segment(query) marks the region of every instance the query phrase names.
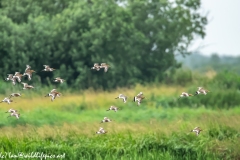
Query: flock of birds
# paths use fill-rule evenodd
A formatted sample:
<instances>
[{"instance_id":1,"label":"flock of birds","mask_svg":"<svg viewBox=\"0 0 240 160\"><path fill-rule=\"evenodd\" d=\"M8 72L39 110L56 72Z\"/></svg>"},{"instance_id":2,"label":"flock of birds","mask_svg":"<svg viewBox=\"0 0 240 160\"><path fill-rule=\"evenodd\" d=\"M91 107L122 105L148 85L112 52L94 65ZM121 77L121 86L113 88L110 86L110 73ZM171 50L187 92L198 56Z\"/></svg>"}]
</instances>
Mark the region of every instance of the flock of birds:
<instances>
[{"instance_id":1,"label":"flock of birds","mask_svg":"<svg viewBox=\"0 0 240 160\"><path fill-rule=\"evenodd\" d=\"M27 84L29 83L22 82L22 78L23 76L27 76L29 81L32 79L32 73L37 72L33 70L31 70L31 65L26 65L26 68L23 74L22 74L19 72L15 72L15 74L8 74L7 78L4 79L7 81L11 81L13 85L16 85L16 82L22 83L23 87L22 89L25 90L34 89L34 86ZM14 101L11 99L14 97L20 97L21 95L21 93L13 93L8 96L10 97L5 97L0 103L5 102L9 104ZM52 97L51 100L53 101L56 97L60 97L61 93L56 90L57 89L53 89L44 97ZM17 110L11 108L5 113L9 113L11 114L7 117L15 116L18 120L20 116L20 114ZM45 68L41 71L50 72L51 72L55 70L56 69L52 68L48 65L43 65L44 67ZM58 77L54 79L54 82L57 82L62 83L66 80L59 78L61 77Z\"/></svg>"},{"instance_id":2,"label":"flock of birds","mask_svg":"<svg viewBox=\"0 0 240 160\"><path fill-rule=\"evenodd\" d=\"M190 94L186 92L182 92L178 99L185 97L196 96L194 95L202 94L206 95L209 91L205 89L202 87L198 87L198 90L194 93L196 94ZM104 68L104 71L107 72L110 66L105 63L101 63L101 65L98 64L100 63L95 63L93 67L91 69L98 71L102 68ZM137 104L138 106L140 105L142 101L145 97L143 96L143 92L140 92L140 93L135 96L134 95L133 101L138 103ZM119 94L119 96L114 99L122 99L125 104L127 101L127 96L123 94ZM197 136L199 135L202 130L200 127L195 127L194 129L189 132L195 132ZM108 132L102 127L100 127L98 131L95 133L100 134L104 134ZM116 112L121 108L119 108L115 106L110 106L110 108L106 111L108 111L112 110ZM105 118L100 122L102 123L107 122L111 122L112 120L107 117L103 117Z\"/></svg>"},{"instance_id":3,"label":"flock of birds","mask_svg":"<svg viewBox=\"0 0 240 160\"><path fill-rule=\"evenodd\" d=\"M26 69L22 75L20 72L15 72L15 74L8 74L7 78L4 79L7 81L11 81L13 85L15 85L17 81L18 82L24 85L22 89L25 90L34 89L34 86L30 85L27 83L22 82L22 78L23 76L27 76L29 81L32 79L32 75L35 71L36 74L36 71L32 70L30 65L26 65ZM202 87L198 87L198 90L194 93L196 94L190 94L186 92L182 92L182 93L179 97L179 99L185 97L196 96L194 95L202 94L206 95L209 91L205 89ZM90 68L93 70L100 71L100 69L104 69L104 72L107 72L110 66L111 65L109 65L105 63L101 63L99 66L99 63L94 63L93 67ZM53 102L56 97L60 97L62 94L55 89L53 89L44 97L51 97L51 102L52 100ZM5 97L0 103L5 102L9 104L14 101L11 99L14 97L20 97L22 93L13 93L8 96L10 97ZM136 102L139 107L141 103L144 98L143 92L138 93L135 97L134 95L133 101ZM9 117L15 116L18 120L20 117L20 113L16 110L11 108L5 113L10 113ZM127 102L127 96L123 94L119 94L115 99L122 99L124 104ZM51 72L57 69L52 68L48 65L44 65L43 64L44 68L42 71L47 72ZM190 132L195 132L197 136L199 135L202 130L200 127L196 127ZM108 132L104 129L105 128L100 127L98 131L96 131L96 134L104 134ZM63 83L65 80L59 77L57 77L52 81L59 83ZM110 106L110 107L107 111L114 110L112 111L116 112L121 109L115 106ZM105 118L99 123L112 122L112 120L107 117L103 117Z\"/></svg>"},{"instance_id":4,"label":"flock of birds","mask_svg":"<svg viewBox=\"0 0 240 160\"><path fill-rule=\"evenodd\" d=\"M198 87L198 90L194 93L196 94L190 94L186 92L182 92L182 93L179 97L179 99L183 97L187 97L194 96L200 94L204 94L205 95L209 92L211 91L205 89L202 87ZM196 127L192 130L191 131L191 132L195 132L197 136L199 135L202 130L200 127Z\"/></svg>"}]
</instances>

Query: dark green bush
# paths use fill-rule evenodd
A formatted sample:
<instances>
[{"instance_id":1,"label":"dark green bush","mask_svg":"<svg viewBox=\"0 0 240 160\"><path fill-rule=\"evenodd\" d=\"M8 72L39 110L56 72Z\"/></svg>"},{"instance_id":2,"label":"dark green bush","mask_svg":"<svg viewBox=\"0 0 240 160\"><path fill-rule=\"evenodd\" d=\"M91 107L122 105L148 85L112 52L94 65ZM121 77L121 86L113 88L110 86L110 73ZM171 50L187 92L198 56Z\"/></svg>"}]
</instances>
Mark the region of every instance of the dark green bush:
<instances>
[{"instance_id":1,"label":"dark green bush","mask_svg":"<svg viewBox=\"0 0 240 160\"><path fill-rule=\"evenodd\" d=\"M164 82L167 84L174 84L181 85L185 86L193 82L193 78L192 71L187 69L179 69L171 73L167 73L164 79Z\"/></svg>"},{"instance_id":2,"label":"dark green bush","mask_svg":"<svg viewBox=\"0 0 240 160\"><path fill-rule=\"evenodd\" d=\"M211 82L211 85L219 87L221 89L232 89L239 90L240 88L240 76L239 74L227 71L223 71L225 72L221 72L217 74Z\"/></svg>"}]
</instances>

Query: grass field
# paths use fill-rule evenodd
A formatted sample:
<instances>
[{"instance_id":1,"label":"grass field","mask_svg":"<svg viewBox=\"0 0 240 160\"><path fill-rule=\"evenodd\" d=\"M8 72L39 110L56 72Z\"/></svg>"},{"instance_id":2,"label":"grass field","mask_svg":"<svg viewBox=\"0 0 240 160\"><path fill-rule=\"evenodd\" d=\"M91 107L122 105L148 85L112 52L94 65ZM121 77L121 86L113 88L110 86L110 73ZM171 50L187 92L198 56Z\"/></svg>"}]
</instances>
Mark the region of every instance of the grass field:
<instances>
[{"instance_id":1,"label":"grass field","mask_svg":"<svg viewBox=\"0 0 240 160\"><path fill-rule=\"evenodd\" d=\"M190 159L240 159L239 149L240 132L240 110L237 105L225 109L219 108L214 108L201 104L193 99L198 99L208 101L205 96L177 100L180 92L192 90L191 89L178 86L167 86L163 85L157 86L142 86L138 85L134 88L130 89L120 89L110 92L88 90L80 93L62 92L63 96L51 102L49 97L44 97L48 90L42 90L37 92L31 91L22 91L23 97L13 98L14 102L9 105L6 103L1 103L0 113L3 113L0 117L0 140L2 145L0 148L2 154L9 158L10 154L18 154L22 152L26 155L35 152L58 156L63 159ZM133 96L140 92L142 90L147 99L139 106L132 102ZM8 114L4 112L11 108L17 109L21 115L20 120L13 117L7 118ZM119 93L123 93L129 96L128 102L125 104L120 100L115 98ZM197 126L201 127L203 130L199 136L189 130ZM122 108L119 112L109 111L105 111L112 105ZM109 132L103 135L95 135L100 126ZM105 115L114 121L112 122L99 124ZM3 99L6 95L0 96Z\"/></svg>"}]
</instances>

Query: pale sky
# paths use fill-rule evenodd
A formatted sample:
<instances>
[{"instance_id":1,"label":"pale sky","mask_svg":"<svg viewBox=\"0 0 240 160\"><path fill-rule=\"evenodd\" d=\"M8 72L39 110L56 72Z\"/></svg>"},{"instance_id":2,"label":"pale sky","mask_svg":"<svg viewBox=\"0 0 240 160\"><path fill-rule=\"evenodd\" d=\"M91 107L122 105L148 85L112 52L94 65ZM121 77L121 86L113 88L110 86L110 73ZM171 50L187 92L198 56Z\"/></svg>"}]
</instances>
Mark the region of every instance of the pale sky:
<instances>
[{"instance_id":1,"label":"pale sky","mask_svg":"<svg viewBox=\"0 0 240 160\"><path fill-rule=\"evenodd\" d=\"M205 55L210 55L214 52L220 55L229 55L240 56L240 0L202 0L202 8L201 12L204 13L208 12L208 16L209 22L206 27L206 35L204 39L197 39L189 49L191 51L198 50Z\"/></svg>"}]
</instances>

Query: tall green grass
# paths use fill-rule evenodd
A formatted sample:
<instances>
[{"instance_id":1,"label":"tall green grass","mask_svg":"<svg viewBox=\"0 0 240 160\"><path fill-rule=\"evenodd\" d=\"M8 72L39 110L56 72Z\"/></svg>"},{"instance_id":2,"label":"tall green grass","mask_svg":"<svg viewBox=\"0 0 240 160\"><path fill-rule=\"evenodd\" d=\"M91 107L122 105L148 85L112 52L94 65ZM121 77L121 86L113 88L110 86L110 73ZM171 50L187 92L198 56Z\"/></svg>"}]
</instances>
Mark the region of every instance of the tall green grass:
<instances>
[{"instance_id":1,"label":"tall green grass","mask_svg":"<svg viewBox=\"0 0 240 160\"><path fill-rule=\"evenodd\" d=\"M42 152L48 154L61 154L65 153L65 159L190 159L239 159L240 155L238 152L240 148L238 144L239 140L240 111L239 106L240 103L238 90L230 88L223 90L213 85L205 85L211 92L206 95L198 95L193 97L178 99L181 92L185 92L194 93L198 87L196 84L186 87L174 85L170 86L164 85L149 85L145 86L137 85L132 88L119 88L114 91L105 91L97 92L91 89L79 92L72 92L61 87L57 89L64 95L51 102L49 97L43 97L53 88L57 88L56 86L46 87L42 86L36 87L36 90L20 90L22 86L14 86L8 87L8 83L0 84L0 97L3 98L7 96L12 92L21 91L22 97L13 98L14 102L9 105L5 103L1 103L0 114L0 144L1 142L0 152L5 153L10 152L15 153L22 152L26 153L33 152ZM133 96L140 92L141 90L146 97L140 106L132 102ZM4 112L11 108L17 109L21 115L20 120L13 117L7 118L8 114ZM126 94L129 98L127 103L123 103L121 99L114 99L121 93ZM109 132L104 135L96 135L95 133L101 125ZM201 127L203 130L199 136L189 131L197 126ZM122 108L118 112L110 111L105 111L112 105ZM106 116L113 120L113 122L100 124L100 121Z\"/></svg>"},{"instance_id":2,"label":"tall green grass","mask_svg":"<svg viewBox=\"0 0 240 160\"><path fill-rule=\"evenodd\" d=\"M92 109L90 110L81 108L81 105L70 105L64 107L60 106L45 108L40 106L30 110L26 110L23 108L18 109L18 111L21 115L20 119L16 119L15 117L11 117L7 118L10 113L4 113L11 107L5 109L1 108L0 111L1 115L0 120L0 127L22 125L27 125L27 124L36 126L51 125L61 125L64 123L99 123L104 117L108 117L114 121L114 123L142 123L156 121L156 122L165 121L171 122L180 121L186 122L191 121L195 122L202 121L210 120L227 121L223 123L229 123L228 119L234 122L240 119L240 108L235 108L230 110L224 109L218 110L208 109L204 107L196 108L190 108L186 107L180 108L166 108L162 107L154 108L149 108L143 104L141 107L135 106L121 106L120 104L121 109L117 112L111 111L105 111L110 107L108 106L104 108L102 107L98 109Z\"/></svg>"},{"instance_id":3,"label":"tall green grass","mask_svg":"<svg viewBox=\"0 0 240 160\"><path fill-rule=\"evenodd\" d=\"M230 110L212 110L204 108L190 109L188 107L182 108L148 108L144 105L140 107L134 106L129 107L125 105L125 108L117 112L103 110L103 108L77 111L72 108L68 110L61 111L61 105L54 108L40 108L32 109L31 112L25 112L21 110L23 116L18 120L13 117L9 118L1 117L1 123L0 143L3 144L0 148L2 153L13 152L11 153L25 152L23 153L38 152L48 154L65 154L65 159L157 159L161 158L166 159L236 159L240 158L239 151L240 148L237 142L240 140L240 130L238 126L240 125L240 120L239 108L235 108ZM95 133L101 125L109 132L104 135L96 135ZM203 130L199 136L189 131L199 125ZM104 115L113 119L113 122L99 124Z\"/></svg>"},{"instance_id":4,"label":"tall green grass","mask_svg":"<svg viewBox=\"0 0 240 160\"><path fill-rule=\"evenodd\" d=\"M197 137L193 134L189 134L173 132L172 134L168 135L158 132L152 132L141 134L133 134L129 132L118 132L102 135L95 135L89 136L80 134L76 132L72 132L69 129L68 137L62 137L62 131L56 131L55 136L46 136L44 137L36 133L30 136L23 136L22 138L16 137L11 137L3 136L0 140L0 144L5 144L0 147L1 153L10 152L17 154L19 152L27 153L34 152L42 152L45 154L65 154L65 159L160 159L158 158L170 159L238 159L240 155L237 151L240 149L239 146L235 148L231 148L230 142L239 141L239 134L234 134L226 137L223 144L218 140L215 137L209 136L209 133L203 134ZM225 133L224 129L229 129L224 127L217 131Z\"/></svg>"}]
</instances>

